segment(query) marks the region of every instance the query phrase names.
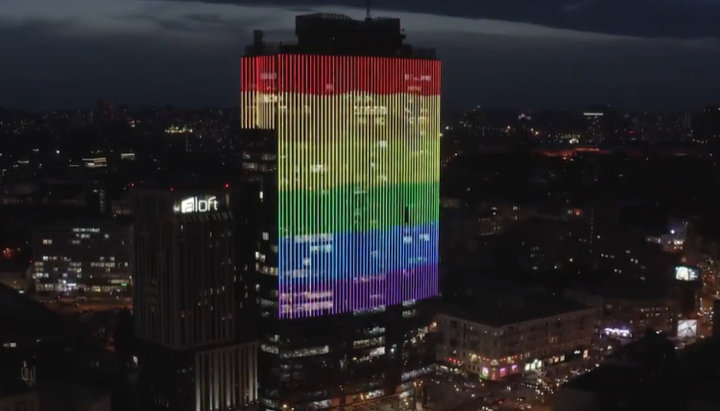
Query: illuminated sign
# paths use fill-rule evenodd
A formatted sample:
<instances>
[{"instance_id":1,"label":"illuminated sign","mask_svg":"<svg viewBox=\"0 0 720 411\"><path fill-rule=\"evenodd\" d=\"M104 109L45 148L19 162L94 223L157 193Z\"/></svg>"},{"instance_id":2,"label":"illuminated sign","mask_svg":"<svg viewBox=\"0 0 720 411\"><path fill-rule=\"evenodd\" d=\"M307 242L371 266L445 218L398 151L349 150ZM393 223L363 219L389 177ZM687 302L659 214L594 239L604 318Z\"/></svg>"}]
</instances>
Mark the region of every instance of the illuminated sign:
<instances>
[{"instance_id":1,"label":"illuminated sign","mask_svg":"<svg viewBox=\"0 0 720 411\"><path fill-rule=\"evenodd\" d=\"M696 267L682 266L677 266L675 269L675 276L676 280L683 281L697 281L699 278L699 271Z\"/></svg>"},{"instance_id":2,"label":"illuminated sign","mask_svg":"<svg viewBox=\"0 0 720 411\"><path fill-rule=\"evenodd\" d=\"M631 331L627 329L623 328L609 328L609 327L604 329L604 333L609 336L614 337L626 338L630 338L632 335Z\"/></svg>"},{"instance_id":3,"label":"illuminated sign","mask_svg":"<svg viewBox=\"0 0 720 411\"><path fill-rule=\"evenodd\" d=\"M692 339L696 337L697 333L697 325L698 321L693 319L678 320L677 331L677 339Z\"/></svg>"},{"instance_id":4,"label":"illuminated sign","mask_svg":"<svg viewBox=\"0 0 720 411\"><path fill-rule=\"evenodd\" d=\"M192 196L194 197L189 197L182 200L173 207L174 212L183 214L194 213L201 213L213 211L218 211L218 201L216 196L210 196L202 197Z\"/></svg>"},{"instance_id":5,"label":"illuminated sign","mask_svg":"<svg viewBox=\"0 0 720 411\"><path fill-rule=\"evenodd\" d=\"M90 168L108 167L107 166L107 158L105 157L97 157L93 158L83 158L82 160L84 163L85 167Z\"/></svg>"},{"instance_id":6,"label":"illuminated sign","mask_svg":"<svg viewBox=\"0 0 720 411\"><path fill-rule=\"evenodd\" d=\"M543 367L542 361L538 359L535 359L531 362L529 362L525 364L525 371L534 371L539 370Z\"/></svg>"}]
</instances>

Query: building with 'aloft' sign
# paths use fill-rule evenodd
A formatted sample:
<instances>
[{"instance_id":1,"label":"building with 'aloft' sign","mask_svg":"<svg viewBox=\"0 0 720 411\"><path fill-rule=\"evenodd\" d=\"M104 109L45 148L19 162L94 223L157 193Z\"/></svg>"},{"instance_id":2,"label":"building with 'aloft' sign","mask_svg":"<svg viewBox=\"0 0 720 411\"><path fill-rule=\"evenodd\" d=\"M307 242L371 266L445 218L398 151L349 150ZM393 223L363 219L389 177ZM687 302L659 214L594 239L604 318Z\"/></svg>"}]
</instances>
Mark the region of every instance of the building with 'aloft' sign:
<instances>
[{"instance_id":1,"label":"building with 'aloft' sign","mask_svg":"<svg viewBox=\"0 0 720 411\"><path fill-rule=\"evenodd\" d=\"M247 271L251 235L250 220L253 201L248 201L242 188L230 188L229 183L215 186L144 188L134 189L135 243L135 272L134 315L135 333L139 342L139 389L144 410L234 410L252 407L257 399L257 347L254 323L251 313L252 298Z\"/></svg>"}]
</instances>

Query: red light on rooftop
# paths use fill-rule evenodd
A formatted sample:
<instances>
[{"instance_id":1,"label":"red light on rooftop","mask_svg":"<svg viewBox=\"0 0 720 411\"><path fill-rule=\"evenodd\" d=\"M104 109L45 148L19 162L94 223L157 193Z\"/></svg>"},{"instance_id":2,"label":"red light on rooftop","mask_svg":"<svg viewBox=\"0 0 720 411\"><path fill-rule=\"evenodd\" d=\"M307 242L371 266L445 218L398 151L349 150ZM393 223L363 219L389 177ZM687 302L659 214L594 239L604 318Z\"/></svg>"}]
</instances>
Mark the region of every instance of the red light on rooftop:
<instances>
[{"instance_id":1,"label":"red light on rooftop","mask_svg":"<svg viewBox=\"0 0 720 411\"><path fill-rule=\"evenodd\" d=\"M231 186L230 185L229 183L225 183L224 186L225 189L227 189Z\"/></svg>"},{"instance_id":2,"label":"red light on rooftop","mask_svg":"<svg viewBox=\"0 0 720 411\"><path fill-rule=\"evenodd\" d=\"M174 191L174 187L170 187L169 189L171 192Z\"/></svg>"}]
</instances>

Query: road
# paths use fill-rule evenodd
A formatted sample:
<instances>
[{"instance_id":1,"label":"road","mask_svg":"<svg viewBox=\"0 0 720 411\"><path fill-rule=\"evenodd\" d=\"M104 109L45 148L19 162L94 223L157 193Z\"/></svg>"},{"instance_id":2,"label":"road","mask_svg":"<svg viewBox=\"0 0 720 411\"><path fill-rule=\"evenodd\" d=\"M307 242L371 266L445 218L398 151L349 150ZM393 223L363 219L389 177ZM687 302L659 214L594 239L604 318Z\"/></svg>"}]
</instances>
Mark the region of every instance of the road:
<instances>
[{"instance_id":1,"label":"road","mask_svg":"<svg viewBox=\"0 0 720 411\"><path fill-rule=\"evenodd\" d=\"M469 386L459 380L436 380L429 388L430 405L426 408L433 411L483 411L483 406L500 411L520 410L520 404L514 400L521 394L516 391L507 391L504 386L497 384L479 384L475 387ZM537 401L529 400L533 410L549 411L550 407ZM506 399L502 404L492 407L495 400L501 398Z\"/></svg>"},{"instance_id":2,"label":"road","mask_svg":"<svg viewBox=\"0 0 720 411\"><path fill-rule=\"evenodd\" d=\"M132 308L132 301L122 300L118 300L116 301L89 301L73 303L59 301L45 304L48 308L61 314L81 314L91 312L98 312L118 310L128 308Z\"/></svg>"}]
</instances>

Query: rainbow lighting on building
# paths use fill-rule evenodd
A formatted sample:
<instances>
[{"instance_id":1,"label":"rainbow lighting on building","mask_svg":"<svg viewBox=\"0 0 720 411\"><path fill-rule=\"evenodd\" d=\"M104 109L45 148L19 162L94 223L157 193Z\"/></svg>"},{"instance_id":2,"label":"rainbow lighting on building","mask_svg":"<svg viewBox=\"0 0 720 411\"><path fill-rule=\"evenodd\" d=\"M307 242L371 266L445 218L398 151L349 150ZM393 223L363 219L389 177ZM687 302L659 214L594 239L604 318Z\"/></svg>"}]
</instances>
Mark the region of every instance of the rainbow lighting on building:
<instances>
[{"instance_id":1,"label":"rainbow lighting on building","mask_svg":"<svg viewBox=\"0 0 720 411\"><path fill-rule=\"evenodd\" d=\"M440 107L441 62L433 59L277 54L243 58L242 64L243 128L274 129L277 133L278 287L278 317L287 319L383 309L387 306L432 297L438 294L438 254Z\"/></svg>"}]
</instances>

